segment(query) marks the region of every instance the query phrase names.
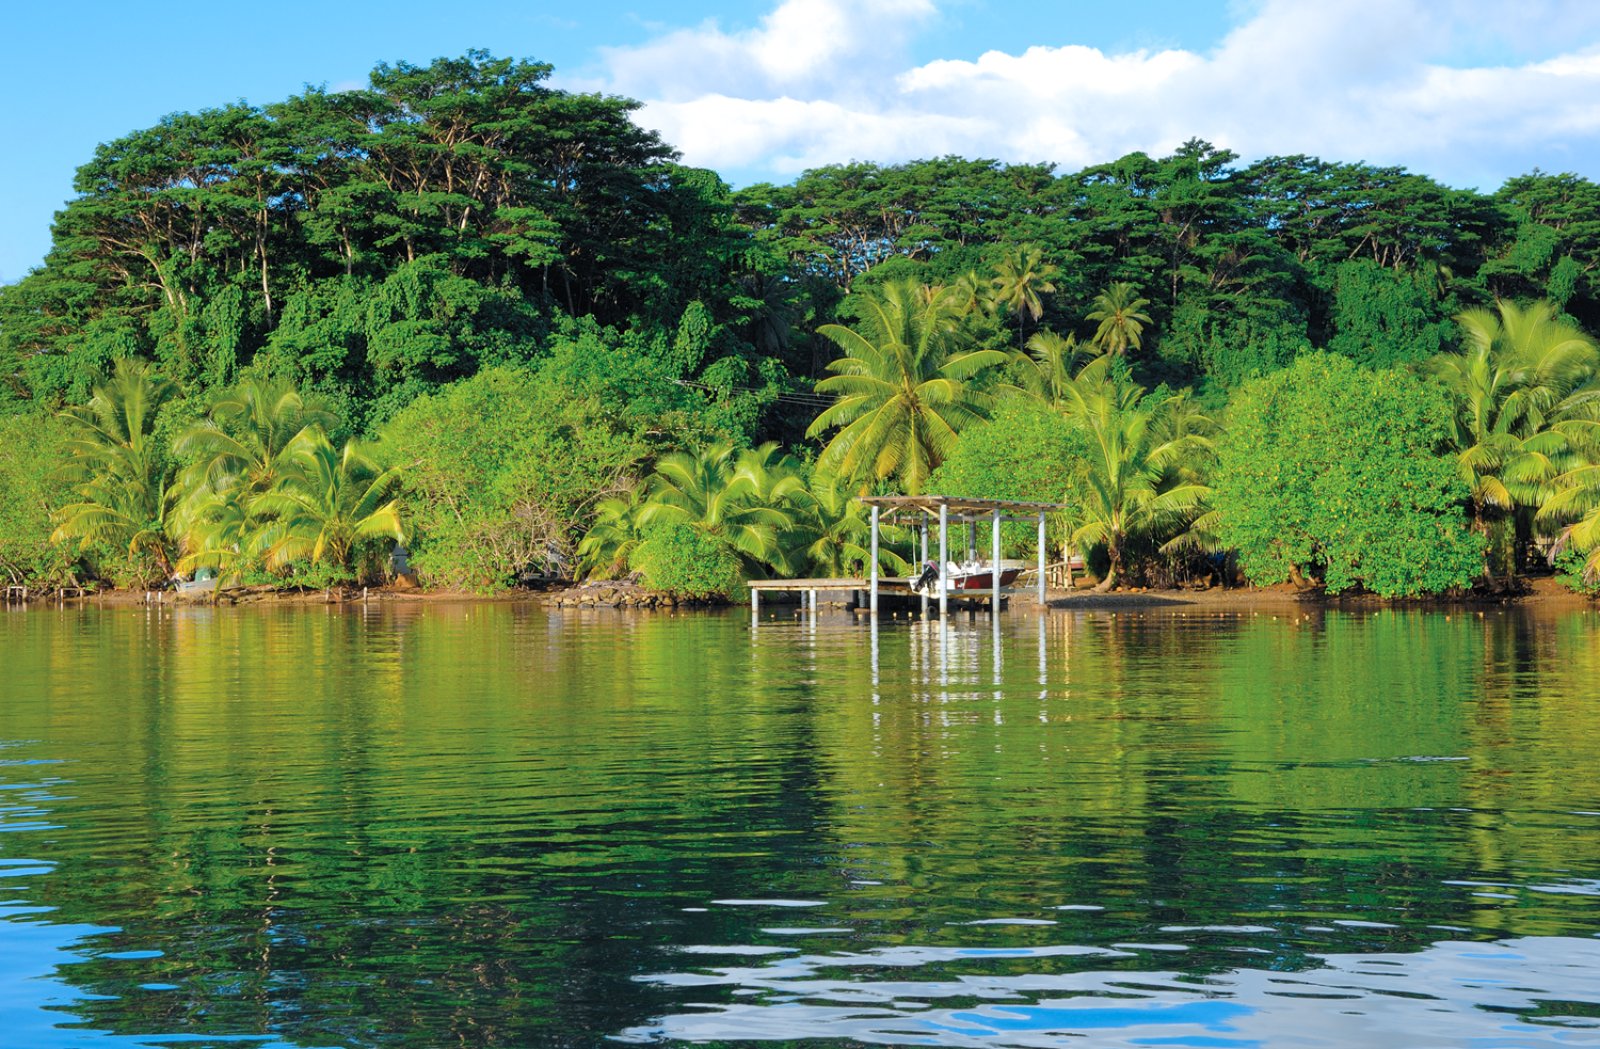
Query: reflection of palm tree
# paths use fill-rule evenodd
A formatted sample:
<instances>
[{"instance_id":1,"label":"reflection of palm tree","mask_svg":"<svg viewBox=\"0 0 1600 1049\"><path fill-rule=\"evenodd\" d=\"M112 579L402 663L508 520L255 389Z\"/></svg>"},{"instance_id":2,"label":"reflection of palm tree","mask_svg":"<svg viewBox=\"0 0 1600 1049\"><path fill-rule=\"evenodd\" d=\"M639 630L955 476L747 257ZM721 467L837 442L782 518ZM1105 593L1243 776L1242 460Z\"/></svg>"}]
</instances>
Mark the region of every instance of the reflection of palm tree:
<instances>
[{"instance_id":1,"label":"reflection of palm tree","mask_svg":"<svg viewBox=\"0 0 1600 1049\"><path fill-rule=\"evenodd\" d=\"M1007 306L1018 319L1020 346L1024 337L1026 324L1039 318L1043 311L1042 293L1055 292L1056 286L1051 279L1060 273L1059 267L1043 262L1043 249L1033 246L1020 246L1002 257L996 268L996 275L992 281L994 299L997 304Z\"/></svg>"},{"instance_id":2,"label":"reflection of palm tree","mask_svg":"<svg viewBox=\"0 0 1600 1049\"><path fill-rule=\"evenodd\" d=\"M153 433L158 411L178 393L176 384L153 371L148 364L125 359L118 362L111 380L94 388L89 404L62 412L71 429L64 475L74 483L75 501L61 508L51 540L58 543L76 540L81 550L102 543L127 549L130 555L150 554L164 577L171 569L166 534L167 495L161 451Z\"/></svg>"},{"instance_id":3,"label":"reflection of palm tree","mask_svg":"<svg viewBox=\"0 0 1600 1049\"><path fill-rule=\"evenodd\" d=\"M822 464L859 483L895 478L909 494L919 494L928 477L953 448L958 433L968 424L986 418L993 397L968 381L990 368L1003 364L1009 357L998 350L957 351L955 345L956 309L953 296L942 292L925 297L923 288L910 280L885 284L878 296L863 301L863 321L856 329L834 324L818 329L845 354L828 366L835 374L817 383L818 392L838 394L840 399L816 418L806 434L814 437L833 427L840 427L823 452Z\"/></svg>"},{"instance_id":4,"label":"reflection of palm tree","mask_svg":"<svg viewBox=\"0 0 1600 1049\"><path fill-rule=\"evenodd\" d=\"M1097 322L1098 327L1091 341L1105 353L1116 356L1141 348L1143 327L1152 323L1150 316L1143 311L1150 301L1139 296L1133 284L1118 281L1094 298L1093 308L1086 316L1087 320Z\"/></svg>"}]
</instances>

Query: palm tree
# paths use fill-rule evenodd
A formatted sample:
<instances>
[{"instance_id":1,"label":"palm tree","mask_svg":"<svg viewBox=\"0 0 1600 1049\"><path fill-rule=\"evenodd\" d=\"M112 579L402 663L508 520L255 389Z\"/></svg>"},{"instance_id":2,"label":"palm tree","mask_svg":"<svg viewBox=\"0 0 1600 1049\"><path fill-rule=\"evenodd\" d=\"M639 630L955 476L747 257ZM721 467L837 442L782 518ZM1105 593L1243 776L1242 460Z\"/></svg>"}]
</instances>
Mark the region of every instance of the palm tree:
<instances>
[{"instance_id":1,"label":"palm tree","mask_svg":"<svg viewBox=\"0 0 1600 1049\"><path fill-rule=\"evenodd\" d=\"M780 453L775 441L739 453L730 442L717 442L693 453L681 452L667 455L658 462L648 495L638 514L638 523L645 528L658 523L685 524L728 545L740 557L743 570L751 575L764 575L768 567L787 568L780 536L794 525L789 500L804 487L795 462Z\"/></svg>"},{"instance_id":2,"label":"palm tree","mask_svg":"<svg viewBox=\"0 0 1600 1049\"><path fill-rule=\"evenodd\" d=\"M1024 337L1026 323L1039 318L1044 310L1041 294L1057 291L1052 279L1060 273L1060 267L1043 262L1043 251L1040 247L1023 245L1016 248L1002 257L996 268L996 274L992 281L994 301L1009 308L1019 321L1019 347Z\"/></svg>"},{"instance_id":3,"label":"palm tree","mask_svg":"<svg viewBox=\"0 0 1600 1049\"><path fill-rule=\"evenodd\" d=\"M294 441L315 426L326 432L337 426L338 417L319 402L305 399L289 381L265 376L246 379L213 402L206 418L189 427L174 443L174 452L194 462L185 473L185 488L192 492L207 486L217 490L239 484L247 498L269 490L276 484Z\"/></svg>"},{"instance_id":4,"label":"palm tree","mask_svg":"<svg viewBox=\"0 0 1600 1049\"><path fill-rule=\"evenodd\" d=\"M1600 580L1600 456L1583 465L1575 468L1557 478L1555 492L1540 505L1537 516L1542 521L1560 526L1555 553L1570 548L1586 556L1582 571L1584 580L1591 583Z\"/></svg>"},{"instance_id":5,"label":"palm tree","mask_svg":"<svg viewBox=\"0 0 1600 1049\"><path fill-rule=\"evenodd\" d=\"M1152 323L1150 316L1143 311L1150 301L1139 296L1134 284L1126 282L1116 282L1094 298L1092 310L1084 318L1099 325L1091 341L1104 352L1116 357L1142 347L1143 327Z\"/></svg>"},{"instance_id":6,"label":"palm tree","mask_svg":"<svg viewBox=\"0 0 1600 1049\"><path fill-rule=\"evenodd\" d=\"M1557 480L1582 462L1571 438L1574 431L1563 423L1594 415L1600 395L1595 383L1600 354L1594 341L1560 317L1551 303L1538 303L1526 308L1500 301L1494 310L1470 309L1456 318L1465 338L1462 352L1442 354L1429 363L1429 370L1445 385L1457 407L1450 432L1460 474L1470 489L1472 529L1488 537L1496 520L1521 513L1524 518L1558 490Z\"/></svg>"},{"instance_id":7,"label":"palm tree","mask_svg":"<svg viewBox=\"0 0 1600 1049\"><path fill-rule=\"evenodd\" d=\"M177 561L176 570L183 574L202 568L212 568L217 574L214 598L231 582L238 582L247 569L261 562L262 522L253 517L247 505L231 493L220 493L207 489L204 498L190 502L185 518L183 555Z\"/></svg>"},{"instance_id":8,"label":"palm tree","mask_svg":"<svg viewBox=\"0 0 1600 1049\"><path fill-rule=\"evenodd\" d=\"M996 306L992 279L983 278L977 270L968 270L960 275L949 287L948 294L958 314L964 316L976 313L988 313Z\"/></svg>"},{"instance_id":9,"label":"palm tree","mask_svg":"<svg viewBox=\"0 0 1600 1049\"><path fill-rule=\"evenodd\" d=\"M259 376L247 378L212 403L206 417L188 428L174 443L174 453L192 460L179 477L179 490L184 494L173 515L173 530L181 536L185 552L178 569L185 572L195 567L227 568L235 575L249 558L244 549L263 523L249 516L256 498L273 490L292 465L291 461L298 442L314 431L324 433L338 423L337 417L317 402L306 400L288 380Z\"/></svg>"},{"instance_id":10,"label":"palm tree","mask_svg":"<svg viewBox=\"0 0 1600 1049\"><path fill-rule=\"evenodd\" d=\"M597 503L595 520L578 545L579 571L584 577L601 578L615 578L628 573L630 558L642 539L640 516L644 505L640 489L636 488L625 495L607 498Z\"/></svg>"},{"instance_id":11,"label":"palm tree","mask_svg":"<svg viewBox=\"0 0 1600 1049\"><path fill-rule=\"evenodd\" d=\"M165 526L169 504L163 458L153 430L160 409L178 393L177 385L144 363L126 359L118 361L112 379L95 387L88 403L61 413L71 429L63 475L74 484L75 501L59 510L51 542L77 541L80 551L101 543L127 549L129 556L150 555L163 577L172 571Z\"/></svg>"},{"instance_id":12,"label":"palm tree","mask_svg":"<svg viewBox=\"0 0 1600 1049\"><path fill-rule=\"evenodd\" d=\"M1183 531L1202 514L1209 491L1198 469L1211 454L1212 421L1194 409L1183 394L1148 400L1143 389L1119 374L1110 355L1087 364L1066 390L1065 411L1089 436L1089 453L1075 512L1079 521L1071 540L1078 550L1097 543L1105 545L1111 568L1096 589L1111 590L1123 572L1127 543L1131 537L1172 535Z\"/></svg>"},{"instance_id":13,"label":"palm tree","mask_svg":"<svg viewBox=\"0 0 1600 1049\"><path fill-rule=\"evenodd\" d=\"M818 382L816 390L840 397L811 424L806 436L817 436L834 427L840 427L822 453L822 465L857 483L895 478L907 493L919 494L931 473L948 454L963 427L987 417L993 396L970 381L989 369L1003 364L1010 358L999 350L958 351L955 336L957 313L952 295L940 292L924 299L922 286L908 280L885 284L878 296L864 300L862 323L855 329L831 323L818 330L843 351L844 356L828 365L835 374Z\"/></svg>"},{"instance_id":14,"label":"palm tree","mask_svg":"<svg viewBox=\"0 0 1600 1049\"><path fill-rule=\"evenodd\" d=\"M381 468L353 439L337 450L317 427L304 430L289 446L285 472L271 490L256 497L247 509L252 516L264 520L258 541L268 568L281 568L300 560L348 569L355 546L364 540L403 539L398 499L391 497L401 480L398 468Z\"/></svg>"},{"instance_id":15,"label":"palm tree","mask_svg":"<svg viewBox=\"0 0 1600 1049\"><path fill-rule=\"evenodd\" d=\"M869 508L855 497L848 482L836 474L817 469L804 490L795 500L795 525L783 540L793 551L792 558L820 577L833 578L852 576L871 561L871 521ZM884 528L880 534L879 565L892 574L908 574L912 566L889 545L901 538L898 529Z\"/></svg>"},{"instance_id":16,"label":"palm tree","mask_svg":"<svg viewBox=\"0 0 1600 1049\"><path fill-rule=\"evenodd\" d=\"M1051 406L1059 406L1084 354L1074 335L1061 336L1051 331L1041 329L1028 339L1022 383L1029 392Z\"/></svg>"}]
</instances>

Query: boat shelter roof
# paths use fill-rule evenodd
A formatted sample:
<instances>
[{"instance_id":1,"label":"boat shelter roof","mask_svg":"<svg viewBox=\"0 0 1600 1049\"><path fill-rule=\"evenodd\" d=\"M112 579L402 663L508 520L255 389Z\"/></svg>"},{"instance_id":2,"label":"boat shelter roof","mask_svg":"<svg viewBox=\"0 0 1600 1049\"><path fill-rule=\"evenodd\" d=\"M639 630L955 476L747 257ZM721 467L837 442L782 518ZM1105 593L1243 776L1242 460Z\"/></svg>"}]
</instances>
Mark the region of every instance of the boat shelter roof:
<instances>
[{"instance_id":1,"label":"boat shelter roof","mask_svg":"<svg viewBox=\"0 0 1600 1049\"><path fill-rule=\"evenodd\" d=\"M863 496L857 498L864 505L875 506L891 514L918 513L938 516L941 507L946 508L948 515L957 518L989 516L996 512L1017 512L1035 514L1061 509L1066 504L1055 503L961 497L932 494L928 495Z\"/></svg>"}]
</instances>

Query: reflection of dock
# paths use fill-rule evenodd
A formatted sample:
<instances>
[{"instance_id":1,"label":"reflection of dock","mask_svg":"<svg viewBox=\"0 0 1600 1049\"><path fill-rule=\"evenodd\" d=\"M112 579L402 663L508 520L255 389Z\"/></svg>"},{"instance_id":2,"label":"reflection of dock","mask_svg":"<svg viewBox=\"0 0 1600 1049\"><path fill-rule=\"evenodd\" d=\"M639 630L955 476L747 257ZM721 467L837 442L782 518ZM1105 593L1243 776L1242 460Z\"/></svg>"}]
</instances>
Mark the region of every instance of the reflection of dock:
<instances>
[{"instance_id":1,"label":"reflection of dock","mask_svg":"<svg viewBox=\"0 0 1600 1049\"><path fill-rule=\"evenodd\" d=\"M749 582L752 609L759 612L763 594L798 594L801 607L815 610L821 604L840 605L854 609L872 609L873 580L865 578L819 578L809 579L754 580ZM920 607L926 610L926 597L913 589L911 579L879 577L876 581L879 608L893 610L907 610ZM990 589L967 592L953 591L948 598L949 607L960 609L990 609L996 599ZM1006 608L1008 591L1002 590L999 597L999 608Z\"/></svg>"}]
</instances>

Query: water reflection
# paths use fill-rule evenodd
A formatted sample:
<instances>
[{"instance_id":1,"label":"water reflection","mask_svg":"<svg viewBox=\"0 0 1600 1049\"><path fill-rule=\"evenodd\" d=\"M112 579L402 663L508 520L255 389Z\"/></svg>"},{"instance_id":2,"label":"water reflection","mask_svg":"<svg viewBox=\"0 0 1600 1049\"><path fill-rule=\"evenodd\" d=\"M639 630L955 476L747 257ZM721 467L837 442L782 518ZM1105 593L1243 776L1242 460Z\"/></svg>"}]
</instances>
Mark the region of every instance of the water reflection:
<instances>
[{"instance_id":1,"label":"water reflection","mask_svg":"<svg viewBox=\"0 0 1600 1049\"><path fill-rule=\"evenodd\" d=\"M966 1045L1177 1044L1381 1044L1385 1024L1407 1044L1573 1044L1600 1013L1600 810L1585 772L1600 762L1600 636L1593 617L1408 613L1225 616L1062 614L870 622L840 613L673 617L484 606L245 611L52 612L0 618L6 678L0 735L0 1027L44 1049L118 1036L144 1044L270 1036L285 1045L597 1045L602 1039Z\"/></svg>"},{"instance_id":2,"label":"water reflection","mask_svg":"<svg viewBox=\"0 0 1600 1049\"><path fill-rule=\"evenodd\" d=\"M1063 946L989 951L903 948L867 953L783 957L759 964L655 974L640 979L672 987L729 988L757 997L664 1018L623 1032L623 1042L741 1040L971 1047L1080 1045L1085 1034L1104 1046L1362 1046L1579 1045L1579 1032L1600 1032L1593 975L1600 970L1600 940L1554 937L1481 943L1441 941L1411 954L1334 954L1313 956L1314 969L1291 975L1244 967L1202 977L1178 970L1154 968L1133 973L1094 968L1108 958L1132 958L1136 952ZM974 973L971 960L1000 957L1041 962L1082 961L1078 972Z\"/></svg>"}]
</instances>

